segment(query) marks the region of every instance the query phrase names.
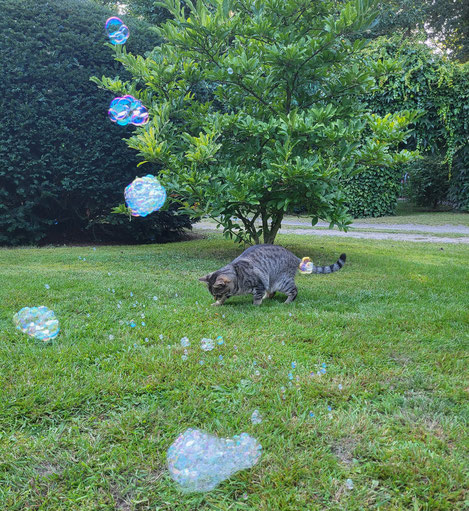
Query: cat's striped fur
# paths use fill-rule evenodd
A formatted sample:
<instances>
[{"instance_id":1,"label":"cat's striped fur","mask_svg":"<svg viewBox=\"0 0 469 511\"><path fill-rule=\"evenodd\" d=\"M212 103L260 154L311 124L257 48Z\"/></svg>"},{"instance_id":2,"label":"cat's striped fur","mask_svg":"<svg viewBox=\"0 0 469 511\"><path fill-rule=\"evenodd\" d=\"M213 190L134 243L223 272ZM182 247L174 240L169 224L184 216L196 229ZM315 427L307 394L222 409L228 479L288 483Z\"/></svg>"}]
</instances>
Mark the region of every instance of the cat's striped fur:
<instances>
[{"instance_id":1,"label":"cat's striped fur","mask_svg":"<svg viewBox=\"0 0 469 511\"><path fill-rule=\"evenodd\" d=\"M285 248L275 245L255 245L246 250L229 264L218 270L199 279L201 281L207 283L209 290L216 300L213 305L222 305L227 298L236 295L253 294L254 305L260 305L265 297L271 298L277 291L287 295L286 303L292 302L296 297L298 292L295 282L295 276L301 260ZM313 266L313 273L321 274L334 272L340 270L345 263L346 255L342 254L335 264L324 266Z\"/></svg>"}]
</instances>

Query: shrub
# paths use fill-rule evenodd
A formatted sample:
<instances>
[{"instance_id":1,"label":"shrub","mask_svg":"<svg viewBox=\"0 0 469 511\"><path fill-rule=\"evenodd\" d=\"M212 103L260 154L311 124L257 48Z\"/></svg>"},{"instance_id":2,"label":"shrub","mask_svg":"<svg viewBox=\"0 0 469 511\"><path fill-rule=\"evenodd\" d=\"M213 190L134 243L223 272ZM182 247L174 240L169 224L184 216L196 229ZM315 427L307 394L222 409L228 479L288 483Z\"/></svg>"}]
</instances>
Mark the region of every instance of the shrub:
<instances>
[{"instance_id":1,"label":"shrub","mask_svg":"<svg viewBox=\"0 0 469 511\"><path fill-rule=\"evenodd\" d=\"M123 140L133 129L113 125L105 116L112 95L96 89L89 79L92 74L116 74L118 69L105 45L104 22L113 13L85 0L5 0L2 4L2 15L0 19L0 108L3 114L0 128L0 244L15 244L90 238L107 240L146 241L167 239L190 224L187 217L175 217L169 213L152 215L146 219L133 219L131 223L110 214L111 209L122 201L124 187L136 176L136 159ZM141 22L125 19L131 31L128 47L139 53L151 49L159 39Z\"/></svg>"}]
</instances>

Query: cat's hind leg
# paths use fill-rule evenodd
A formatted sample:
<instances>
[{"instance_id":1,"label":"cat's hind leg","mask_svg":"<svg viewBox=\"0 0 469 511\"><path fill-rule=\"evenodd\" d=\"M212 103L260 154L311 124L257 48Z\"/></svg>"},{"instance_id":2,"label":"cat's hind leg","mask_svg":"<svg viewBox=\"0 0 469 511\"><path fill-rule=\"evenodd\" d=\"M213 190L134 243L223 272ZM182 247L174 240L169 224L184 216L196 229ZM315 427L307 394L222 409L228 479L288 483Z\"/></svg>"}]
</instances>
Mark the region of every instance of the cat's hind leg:
<instances>
[{"instance_id":1,"label":"cat's hind leg","mask_svg":"<svg viewBox=\"0 0 469 511\"><path fill-rule=\"evenodd\" d=\"M263 299L268 298L269 298L269 299L274 297L276 293L275 291L272 292L266 291L263 297Z\"/></svg>"}]
</instances>

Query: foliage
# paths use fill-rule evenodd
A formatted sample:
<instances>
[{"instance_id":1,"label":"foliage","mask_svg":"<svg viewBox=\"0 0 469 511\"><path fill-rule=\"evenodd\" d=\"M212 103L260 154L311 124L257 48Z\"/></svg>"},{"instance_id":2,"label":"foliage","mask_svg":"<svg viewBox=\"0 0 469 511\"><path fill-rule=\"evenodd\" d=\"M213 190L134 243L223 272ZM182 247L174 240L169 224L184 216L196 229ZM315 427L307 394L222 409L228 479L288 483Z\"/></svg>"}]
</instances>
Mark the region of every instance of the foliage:
<instances>
[{"instance_id":1,"label":"foliage","mask_svg":"<svg viewBox=\"0 0 469 511\"><path fill-rule=\"evenodd\" d=\"M146 58L128 53L126 49L116 48L116 58L133 76L132 83L103 77L95 82L115 93L131 93L141 98L150 108L152 122L129 139L129 146L137 150L142 161L161 164L161 177L182 211L196 218L207 214L220 220L225 234L239 240L273 243L286 209L305 204L314 224L319 217L345 229L349 222L341 188L342 180L370 165L389 166L405 163L413 156L407 151L394 152L392 148L406 139L408 125L416 116L409 111L381 117L370 113L359 98L376 86L376 78L395 68L393 60L368 58L363 53L366 42L348 37L371 24L376 14L369 0L353 0L334 10L335 2L305 3L299 0L238 1L222 0L189 2L190 16L186 15L178 0L157 3L167 7L175 17L156 29L164 41ZM212 90L216 100L202 102L193 91L202 85Z\"/></svg>"},{"instance_id":2,"label":"foliage","mask_svg":"<svg viewBox=\"0 0 469 511\"><path fill-rule=\"evenodd\" d=\"M95 73L118 73L117 65L109 55L103 27L109 11L86 1L76 0L8 0L2 3L2 16L0 20L0 108L3 113L0 133L0 244L35 243L41 241L66 241L72 239L118 239L122 241L166 239L189 224L187 218L175 219L168 213L153 216L148 220L133 219L131 225L110 214L110 209L122 200L124 187L135 177L135 156L121 139L132 131L112 124L105 115L112 96L96 89L88 78ZM131 28L129 47L140 53L156 44L157 39L143 23L127 20Z\"/></svg>"},{"instance_id":3,"label":"foliage","mask_svg":"<svg viewBox=\"0 0 469 511\"><path fill-rule=\"evenodd\" d=\"M463 64L451 61L435 54L425 44L394 38L376 41L371 50L377 58L398 58L402 66L402 72L394 74L366 99L372 109L381 114L406 109L417 109L421 114L415 124L415 128L408 139L405 147L410 150L418 149L425 157L420 163L401 170L409 172L411 187L420 204L427 198L430 205L451 201L459 209L469 209L469 185L468 181L469 155L467 136L469 129L469 63ZM442 177L446 171L446 184Z\"/></svg>"},{"instance_id":4,"label":"foliage","mask_svg":"<svg viewBox=\"0 0 469 511\"><path fill-rule=\"evenodd\" d=\"M387 216L395 214L397 201L401 186L400 182L401 178L400 170L395 168L369 168L350 178L346 182L345 189L346 203L350 213L354 218Z\"/></svg>"},{"instance_id":5,"label":"foliage","mask_svg":"<svg viewBox=\"0 0 469 511\"><path fill-rule=\"evenodd\" d=\"M438 49L454 59L458 59L464 62L469 60L469 3L465 0L382 0L379 4L379 21L369 32L367 36L373 38L384 35L389 36L400 34L407 38L412 38L418 32L425 34L425 38L429 38Z\"/></svg>"}]
</instances>

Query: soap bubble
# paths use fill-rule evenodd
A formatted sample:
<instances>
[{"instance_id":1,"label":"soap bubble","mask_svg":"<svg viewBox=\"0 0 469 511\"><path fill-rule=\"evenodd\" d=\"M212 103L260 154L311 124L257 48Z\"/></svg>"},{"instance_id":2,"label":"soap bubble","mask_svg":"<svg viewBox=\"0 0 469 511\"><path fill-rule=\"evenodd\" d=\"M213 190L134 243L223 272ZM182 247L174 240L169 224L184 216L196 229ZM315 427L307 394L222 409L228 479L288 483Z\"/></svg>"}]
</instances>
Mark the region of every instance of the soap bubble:
<instances>
[{"instance_id":1,"label":"soap bubble","mask_svg":"<svg viewBox=\"0 0 469 511\"><path fill-rule=\"evenodd\" d=\"M262 421L262 416L258 410L256 410L258 409L254 410L251 416L251 420L252 424L260 424Z\"/></svg>"},{"instance_id":2,"label":"soap bubble","mask_svg":"<svg viewBox=\"0 0 469 511\"><path fill-rule=\"evenodd\" d=\"M166 199L166 193L165 189L154 176L149 174L142 178L137 178L130 184L126 187L124 192L126 204L130 208L132 216L139 216L144 217L151 213L160 209L163 205Z\"/></svg>"},{"instance_id":3,"label":"soap bubble","mask_svg":"<svg viewBox=\"0 0 469 511\"><path fill-rule=\"evenodd\" d=\"M141 101L130 95L126 95L122 97L117 97L112 100L109 107L108 114L111 121L124 126L130 123L139 126L146 124L148 122L149 118L148 110L142 105Z\"/></svg>"},{"instance_id":4,"label":"soap bubble","mask_svg":"<svg viewBox=\"0 0 469 511\"><path fill-rule=\"evenodd\" d=\"M201 349L204 351L210 351L214 349L215 344L213 340L211 339L206 338L202 338L201 343Z\"/></svg>"},{"instance_id":5,"label":"soap bubble","mask_svg":"<svg viewBox=\"0 0 469 511\"><path fill-rule=\"evenodd\" d=\"M221 438L190 428L175 440L168 450L167 455L168 467L172 478L180 485L182 490L186 492L203 492L213 490L219 483L228 478L238 471L252 467L259 461L262 447L256 439L245 433L229 438Z\"/></svg>"},{"instance_id":6,"label":"soap bubble","mask_svg":"<svg viewBox=\"0 0 469 511\"><path fill-rule=\"evenodd\" d=\"M183 337L182 339L181 337L180 343L182 347L189 347L191 343L187 337Z\"/></svg>"},{"instance_id":7,"label":"soap bubble","mask_svg":"<svg viewBox=\"0 0 469 511\"><path fill-rule=\"evenodd\" d=\"M231 74L229 75L233 74L233 70L230 66L227 70L228 74Z\"/></svg>"},{"instance_id":8,"label":"soap bubble","mask_svg":"<svg viewBox=\"0 0 469 511\"><path fill-rule=\"evenodd\" d=\"M57 336L60 330L58 320L53 311L44 306L37 307L25 307L15 314L13 318L16 328L29 335L35 338L43 341L47 341Z\"/></svg>"},{"instance_id":9,"label":"soap bubble","mask_svg":"<svg viewBox=\"0 0 469 511\"><path fill-rule=\"evenodd\" d=\"M313 272L314 266L312 262L309 257L304 257L300 263L299 268L300 273L307 274L309 274Z\"/></svg>"},{"instance_id":10,"label":"soap bubble","mask_svg":"<svg viewBox=\"0 0 469 511\"><path fill-rule=\"evenodd\" d=\"M105 24L105 29L108 36L112 44L116 45L119 44L124 44L127 40L129 36L129 31L128 27L124 24L120 18L116 17L109 17Z\"/></svg>"},{"instance_id":11,"label":"soap bubble","mask_svg":"<svg viewBox=\"0 0 469 511\"><path fill-rule=\"evenodd\" d=\"M352 480L353 479L347 479L345 484L347 489L349 490L353 490L354 486L354 484Z\"/></svg>"}]
</instances>

